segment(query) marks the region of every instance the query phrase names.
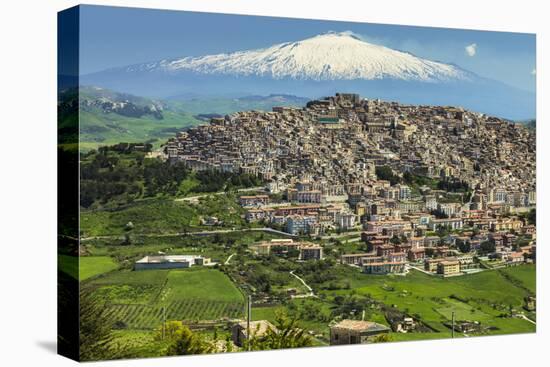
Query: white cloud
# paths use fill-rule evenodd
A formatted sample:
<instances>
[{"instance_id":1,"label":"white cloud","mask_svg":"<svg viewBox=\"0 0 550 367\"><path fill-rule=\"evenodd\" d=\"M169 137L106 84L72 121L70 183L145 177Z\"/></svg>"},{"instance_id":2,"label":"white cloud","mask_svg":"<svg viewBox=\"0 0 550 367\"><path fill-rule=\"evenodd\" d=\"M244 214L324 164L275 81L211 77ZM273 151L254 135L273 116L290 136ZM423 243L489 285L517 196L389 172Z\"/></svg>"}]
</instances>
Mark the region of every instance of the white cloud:
<instances>
[{"instance_id":1,"label":"white cloud","mask_svg":"<svg viewBox=\"0 0 550 367\"><path fill-rule=\"evenodd\" d=\"M472 44L466 46L465 49L466 54L471 57L475 56L477 51L477 45L476 43L472 43Z\"/></svg>"},{"instance_id":2,"label":"white cloud","mask_svg":"<svg viewBox=\"0 0 550 367\"><path fill-rule=\"evenodd\" d=\"M531 72L531 75L536 75L536 68L533 68Z\"/></svg>"}]
</instances>

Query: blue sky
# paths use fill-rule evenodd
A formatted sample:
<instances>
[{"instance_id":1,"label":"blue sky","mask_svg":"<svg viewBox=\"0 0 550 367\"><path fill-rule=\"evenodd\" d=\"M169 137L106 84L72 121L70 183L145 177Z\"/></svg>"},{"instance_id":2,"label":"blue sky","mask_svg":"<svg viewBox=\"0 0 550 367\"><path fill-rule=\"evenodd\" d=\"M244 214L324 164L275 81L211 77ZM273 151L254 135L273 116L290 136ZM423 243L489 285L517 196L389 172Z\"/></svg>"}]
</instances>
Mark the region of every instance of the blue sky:
<instances>
[{"instance_id":1,"label":"blue sky","mask_svg":"<svg viewBox=\"0 0 550 367\"><path fill-rule=\"evenodd\" d=\"M528 91L535 92L536 46L535 35L515 33L374 24L218 14L144 9L91 6L84 6L81 10L81 20L80 33L81 37L80 72L85 74L113 67L186 56L194 56L264 47L277 43L299 40L330 31L352 31L370 42L409 52L421 57L454 64L479 74Z\"/></svg>"}]
</instances>

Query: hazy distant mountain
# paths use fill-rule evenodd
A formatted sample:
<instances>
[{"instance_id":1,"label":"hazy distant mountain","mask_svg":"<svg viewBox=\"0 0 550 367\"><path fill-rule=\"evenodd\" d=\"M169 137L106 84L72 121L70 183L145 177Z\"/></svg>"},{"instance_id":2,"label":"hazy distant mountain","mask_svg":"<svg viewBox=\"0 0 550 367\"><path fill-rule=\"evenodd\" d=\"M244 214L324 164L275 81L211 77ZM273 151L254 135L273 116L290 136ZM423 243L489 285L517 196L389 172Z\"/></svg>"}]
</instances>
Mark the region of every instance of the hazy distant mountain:
<instances>
[{"instance_id":1,"label":"hazy distant mountain","mask_svg":"<svg viewBox=\"0 0 550 367\"><path fill-rule=\"evenodd\" d=\"M311 99L290 95L272 94L267 96L253 95L233 98L224 96L219 97L183 96L176 96L165 100L165 103L172 108L199 116L198 118L202 120L207 119L209 114L216 115L223 115L240 111L249 110L256 110L271 111L274 106L284 106L303 107Z\"/></svg>"},{"instance_id":2,"label":"hazy distant mountain","mask_svg":"<svg viewBox=\"0 0 550 367\"><path fill-rule=\"evenodd\" d=\"M78 92L74 87L60 92L58 104L61 143L80 140L82 149L87 150L103 145L112 145L121 142L135 143L140 142L148 142L157 147L177 132L191 126L208 122L211 117L222 116L228 113L245 110L271 110L273 106L290 106L303 107L309 99L289 95L247 96L239 98L211 98L183 97L161 100L141 97L126 93L120 93L109 89L90 86L81 86ZM75 123L73 119L79 119L79 123Z\"/></svg>"},{"instance_id":3,"label":"hazy distant mountain","mask_svg":"<svg viewBox=\"0 0 550 367\"><path fill-rule=\"evenodd\" d=\"M103 145L110 145L122 142L148 142L157 146L176 133L189 126L196 125L201 122L182 111L176 111L161 101L140 97L125 93L120 93L104 88L82 86L77 94L75 89L70 89L62 93L59 98L60 126L64 127L64 119L74 118L74 114L67 112L76 111L76 106L80 106L77 116L79 120L79 135L80 145L83 150L91 149Z\"/></svg>"},{"instance_id":4,"label":"hazy distant mountain","mask_svg":"<svg viewBox=\"0 0 550 367\"><path fill-rule=\"evenodd\" d=\"M455 65L424 59L408 53L369 43L349 32L321 34L305 40L274 45L269 48L195 57L184 57L111 69L81 77L84 83L103 86L140 95L165 97L190 93L214 96L243 96L247 95L292 94L313 98L332 94L336 92L355 92L369 98L377 98L417 104L460 105L470 109L513 119L530 118L535 116L535 102L534 94L477 75Z\"/></svg>"}]
</instances>

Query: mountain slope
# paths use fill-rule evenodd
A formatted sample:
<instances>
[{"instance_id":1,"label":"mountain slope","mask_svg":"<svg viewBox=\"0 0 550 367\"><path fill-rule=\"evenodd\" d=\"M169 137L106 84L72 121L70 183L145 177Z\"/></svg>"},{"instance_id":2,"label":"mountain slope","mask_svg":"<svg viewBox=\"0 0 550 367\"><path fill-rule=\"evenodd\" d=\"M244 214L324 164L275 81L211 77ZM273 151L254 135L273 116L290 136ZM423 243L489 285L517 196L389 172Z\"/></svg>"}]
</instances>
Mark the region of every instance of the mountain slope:
<instances>
[{"instance_id":1,"label":"mountain slope","mask_svg":"<svg viewBox=\"0 0 550 367\"><path fill-rule=\"evenodd\" d=\"M173 60L165 60L155 63L129 67L127 71L142 70L163 70L169 72L193 71L198 73L269 77L276 79L291 78L297 79L328 80L379 79L388 78L404 80L431 81L467 80L471 78L471 74L455 66L419 58L411 54L368 43L349 32L320 34L319 35L302 41L279 44L263 49L196 57L189 57Z\"/></svg>"},{"instance_id":2,"label":"mountain slope","mask_svg":"<svg viewBox=\"0 0 550 367\"><path fill-rule=\"evenodd\" d=\"M457 105L468 109L514 120L533 118L535 114L535 101L534 94L477 75L454 65L423 59L408 53L369 43L348 32L324 34L300 41L284 43L261 49L195 57L187 57L122 67L82 76L81 83L97 85L139 95L164 98L179 95L191 94L210 97L234 98L253 95L288 94L316 98L340 92L358 93L368 98L378 98L414 104Z\"/></svg>"}]
</instances>

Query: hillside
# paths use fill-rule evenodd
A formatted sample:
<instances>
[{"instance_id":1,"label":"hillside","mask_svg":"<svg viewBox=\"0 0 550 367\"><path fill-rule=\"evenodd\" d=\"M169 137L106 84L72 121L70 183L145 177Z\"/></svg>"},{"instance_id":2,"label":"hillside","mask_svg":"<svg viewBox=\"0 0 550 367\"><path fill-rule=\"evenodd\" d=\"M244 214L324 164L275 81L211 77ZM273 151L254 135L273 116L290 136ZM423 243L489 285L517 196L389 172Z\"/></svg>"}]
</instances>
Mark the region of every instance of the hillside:
<instances>
[{"instance_id":1,"label":"hillside","mask_svg":"<svg viewBox=\"0 0 550 367\"><path fill-rule=\"evenodd\" d=\"M257 110L270 111L273 106L303 106L309 99L288 95L248 96L237 98L219 97L177 96L167 99L151 99L98 87L82 86L78 94L74 89L64 91L59 97L59 127L61 135L68 141L74 141L78 132L72 127L76 126L74 119L80 118L80 146L84 151L107 145L113 145L121 142L138 143L151 143L154 147L158 147L177 132L189 127L208 122L208 118L244 110Z\"/></svg>"},{"instance_id":2,"label":"hillside","mask_svg":"<svg viewBox=\"0 0 550 367\"><path fill-rule=\"evenodd\" d=\"M157 146L163 143L165 139L173 135L178 131L190 126L197 125L199 121L183 111L176 111L169 108L162 102L127 94L118 93L110 90L92 87L80 87L80 136L81 148L85 150L97 147L101 145L110 145L122 142L147 142Z\"/></svg>"}]
</instances>

